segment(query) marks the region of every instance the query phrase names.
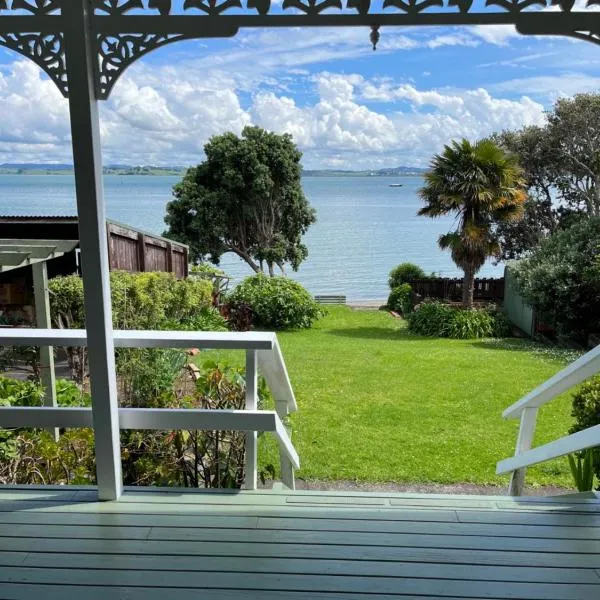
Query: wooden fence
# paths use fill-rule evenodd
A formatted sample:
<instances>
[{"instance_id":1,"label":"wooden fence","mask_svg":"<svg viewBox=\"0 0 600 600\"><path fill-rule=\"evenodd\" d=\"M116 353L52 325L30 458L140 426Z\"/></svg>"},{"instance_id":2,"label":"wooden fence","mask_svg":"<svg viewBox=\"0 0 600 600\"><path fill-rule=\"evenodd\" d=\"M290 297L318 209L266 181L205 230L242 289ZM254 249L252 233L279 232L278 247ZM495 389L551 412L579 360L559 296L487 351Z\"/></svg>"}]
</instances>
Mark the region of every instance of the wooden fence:
<instances>
[{"instance_id":1,"label":"wooden fence","mask_svg":"<svg viewBox=\"0 0 600 600\"><path fill-rule=\"evenodd\" d=\"M160 271L171 272L181 278L188 276L188 247L159 237L153 236L110 222L106 224L109 248L109 265L111 270L123 270L133 272Z\"/></svg>"},{"instance_id":2,"label":"wooden fence","mask_svg":"<svg viewBox=\"0 0 600 600\"><path fill-rule=\"evenodd\" d=\"M425 298L433 298L452 301L461 301L463 283L462 279L454 278L432 278L430 279L422 279L409 281L414 293ZM504 297L504 278L476 278L474 288L474 301L480 302L484 301L495 302L501 302Z\"/></svg>"}]
</instances>

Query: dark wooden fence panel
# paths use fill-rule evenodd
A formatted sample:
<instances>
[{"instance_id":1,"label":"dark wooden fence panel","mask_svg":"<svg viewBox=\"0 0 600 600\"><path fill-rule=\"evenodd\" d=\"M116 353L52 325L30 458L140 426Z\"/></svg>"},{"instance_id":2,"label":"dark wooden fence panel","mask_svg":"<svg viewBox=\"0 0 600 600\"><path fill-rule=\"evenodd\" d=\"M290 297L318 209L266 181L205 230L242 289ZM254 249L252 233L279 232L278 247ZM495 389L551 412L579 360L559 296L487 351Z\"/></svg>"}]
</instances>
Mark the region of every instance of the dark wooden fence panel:
<instances>
[{"instance_id":1,"label":"dark wooden fence panel","mask_svg":"<svg viewBox=\"0 0 600 600\"><path fill-rule=\"evenodd\" d=\"M462 298L462 279L444 278L433 278L431 279L425 279L413 280L409 282L415 293L423 297L454 301L460 301ZM474 300L479 302L483 301L498 302L502 302L504 295L504 278L479 278L475 280L474 293Z\"/></svg>"},{"instance_id":2,"label":"dark wooden fence panel","mask_svg":"<svg viewBox=\"0 0 600 600\"><path fill-rule=\"evenodd\" d=\"M124 270L132 272L141 271L139 257L138 244L139 244L137 232L112 224L107 224L110 262L111 269L118 270Z\"/></svg>"},{"instance_id":3,"label":"dark wooden fence panel","mask_svg":"<svg viewBox=\"0 0 600 600\"><path fill-rule=\"evenodd\" d=\"M167 253L167 245L154 240L151 241L146 238L145 243L145 271L169 271Z\"/></svg>"},{"instance_id":4,"label":"dark wooden fence panel","mask_svg":"<svg viewBox=\"0 0 600 600\"><path fill-rule=\"evenodd\" d=\"M109 262L111 270L124 270L132 272L150 272L155 271L172 272L178 277L186 277L188 273L188 252L187 247L156 237L151 236L113 223L107 223L107 231L109 250Z\"/></svg>"},{"instance_id":5,"label":"dark wooden fence panel","mask_svg":"<svg viewBox=\"0 0 600 600\"><path fill-rule=\"evenodd\" d=\"M181 247L173 246L172 249L172 272L178 277L183 278L187 277L188 273L188 258L186 249Z\"/></svg>"}]
</instances>

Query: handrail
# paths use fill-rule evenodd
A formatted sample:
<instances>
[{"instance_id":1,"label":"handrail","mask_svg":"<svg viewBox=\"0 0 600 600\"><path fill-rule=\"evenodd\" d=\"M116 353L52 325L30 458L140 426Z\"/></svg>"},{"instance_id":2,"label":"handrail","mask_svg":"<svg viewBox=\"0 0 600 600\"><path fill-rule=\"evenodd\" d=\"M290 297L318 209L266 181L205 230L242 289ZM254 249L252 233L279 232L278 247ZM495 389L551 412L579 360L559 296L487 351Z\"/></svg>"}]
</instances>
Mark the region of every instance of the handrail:
<instances>
[{"instance_id":1,"label":"handrail","mask_svg":"<svg viewBox=\"0 0 600 600\"><path fill-rule=\"evenodd\" d=\"M504 411L502 416L507 419L520 417L521 420L514 457L497 462L496 474L512 473L509 491L512 495L521 495L523 491L526 468L532 465L600 445L600 425L590 427L584 430L565 436L541 446L531 449L536 425L538 409L551 401L564 392L579 384L600 371L600 344L571 363Z\"/></svg>"},{"instance_id":2,"label":"handrail","mask_svg":"<svg viewBox=\"0 0 600 600\"><path fill-rule=\"evenodd\" d=\"M259 363L264 377L277 402L285 402L289 412L294 412L298 409L280 347L275 332L209 332L134 330L113 330L114 347L188 348L192 346L204 349L254 350L260 351ZM0 345L55 346L59 347L72 346L82 347L87 345L86 331L82 329L54 329L9 328L0 330Z\"/></svg>"},{"instance_id":3,"label":"handrail","mask_svg":"<svg viewBox=\"0 0 600 600\"><path fill-rule=\"evenodd\" d=\"M113 330L114 347L190 348L246 350L246 410L237 411L223 410L118 408L119 427L129 429L172 429L233 430L246 432L246 487L256 488L257 471L256 464L256 431L266 431L273 433L278 441L280 452L282 479L289 488L294 489L294 468L299 468L299 459L284 423L288 414L298 409L277 337L273 332L203 332L181 331ZM89 427L93 425L92 409L57 407L0 407L0 426L19 427L31 426L42 427ZM80 329L55 329L9 328L0 330L0 345L53 346L87 346L87 331ZM262 372L275 400L276 411L256 411L257 386L256 377L258 368Z\"/></svg>"},{"instance_id":4,"label":"handrail","mask_svg":"<svg viewBox=\"0 0 600 600\"><path fill-rule=\"evenodd\" d=\"M590 448L600 445L600 425L596 425L584 430L565 436L554 441L532 449L505 460L501 461L497 464L497 474L501 474L511 472L569 454Z\"/></svg>"},{"instance_id":5,"label":"handrail","mask_svg":"<svg viewBox=\"0 0 600 600\"><path fill-rule=\"evenodd\" d=\"M506 419L519 417L524 409L528 407L539 407L549 402L562 393L584 381L600 371L600 345L583 355L540 385L531 392L509 407L503 413L503 417Z\"/></svg>"}]
</instances>

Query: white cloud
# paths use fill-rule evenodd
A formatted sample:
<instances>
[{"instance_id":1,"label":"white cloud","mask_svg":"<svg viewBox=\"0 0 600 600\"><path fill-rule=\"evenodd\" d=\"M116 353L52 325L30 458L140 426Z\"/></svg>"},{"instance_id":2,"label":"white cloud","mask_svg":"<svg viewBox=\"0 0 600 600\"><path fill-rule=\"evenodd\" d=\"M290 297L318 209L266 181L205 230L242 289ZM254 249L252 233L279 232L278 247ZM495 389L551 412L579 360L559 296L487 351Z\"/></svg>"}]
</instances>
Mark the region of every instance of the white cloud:
<instances>
[{"instance_id":1,"label":"white cloud","mask_svg":"<svg viewBox=\"0 0 600 600\"><path fill-rule=\"evenodd\" d=\"M520 37L522 35L518 33L513 25L477 25L468 29L474 35L486 42L495 45L504 46L508 44L509 40Z\"/></svg>"},{"instance_id":2,"label":"white cloud","mask_svg":"<svg viewBox=\"0 0 600 600\"><path fill-rule=\"evenodd\" d=\"M581 73L564 73L556 76L538 76L522 78L515 78L487 86L491 91L502 93L522 93L525 89L530 95L552 99L559 97L572 95L576 93L595 91L600 90L600 77L589 76Z\"/></svg>"},{"instance_id":3,"label":"white cloud","mask_svg":"<svg viewBox=\"0 0 600 600\"><path fill-rule=\"evenodd\" d=\"M272 47L285 41L284 32L274 31L242 37L239 45L228 50L182 61L173 66L141 61L128 70L115 87L111 98L101 106L101 128L105 163L150 164L191 164L202 158L202 148L210 136L228 130L239 133L246 124L257 124L279 132L291 132L305 154L306 167L354 167L358 159L364 167L395 164L422 165L447 142L456 137L480 138L494 131L543 122L543 103L557 90L569 93L600 87L600 79L575 73L556 78L542 77L510 80L481 88L467 89L421 86L387 76L369 77L352 72L344 74L327 72L312 75L303 65L328 57L372 55L364 30L342 30L332 38L330 32L298 32L279 54ZM20 59L0 71L0 103L11 118L0 121L0 162L71 161L67 103L33 63ZM388 48L430 47L433 53L437 47L483 43L467 35L436 35L418 39L402 34L386 35Z\"/></svg>"},{"instance_id":4,"label":"white cloud","mask_svg":"<svg viewBox=\"0 0 600 600\"><path fill-rule=\"evenodd\" d=\"M356 157L361 155L361 163L370 166L399 163L413 165L422 165L447 142L457 137L476 139L506 128L519 128L525 125L544 123L544 106L525 96L515 100L496 98L484 89L466 90L421 90L412 85L403 84L394 86L389 82L378 84L358 76L323 73L316 80L319 96L317 103L300 108L291 97L278 97L272 93L256 96L252 112L253 120L260 125L274 130L292 133L306 152L307 166L351 167L356 165ZM363 104L366 99L391 103L401 101L409 107L382 115Z\"/></svg>"},{"instance_id":5,"label":"white cloud","mask_svg":"<svg viewBox=\"0 0 600 600\"><path fill-rule=\"evenodd\" d=\"M433 49L439 48L445 46L460 46L475 47L480 45L481 41L463 33L439 35L430 39L425 42L426 47Z\"/></svg>"},{"instance_id":6,"label":"white cloud","mask_svg":"<svg viewBox=\"0 0 600 600\"><path fill-rule=\"evenodd\" d=\"M54 84L49 80L40 80L40 69L30 61L20 60L13 64L8 72L0 73L0 101L3 117L0 121L0 147L5 154L22 153L29 154L41 146L48 150L61 147L69 140L70 131L68 120L68 109L67 104Z\"/></svg>"}]
</instances>

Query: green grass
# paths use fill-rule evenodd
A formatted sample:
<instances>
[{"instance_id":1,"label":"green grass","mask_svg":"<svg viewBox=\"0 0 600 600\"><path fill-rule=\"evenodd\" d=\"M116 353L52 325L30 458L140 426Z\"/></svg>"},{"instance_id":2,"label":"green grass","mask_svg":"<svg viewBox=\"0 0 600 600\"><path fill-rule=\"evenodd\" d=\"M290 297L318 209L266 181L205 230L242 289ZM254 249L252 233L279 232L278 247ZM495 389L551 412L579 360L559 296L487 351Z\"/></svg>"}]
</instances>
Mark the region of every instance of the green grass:
<instances>
[{"instance_id":1,"label":"green grass","mask_svg":"<svg viewBox=\"0 0 600 600\"><path fill-rule=\"evenodd\" d=\"M310 330L279 333L279 338L298 403L298 412L292 416L293 440L301 459L299 478L369 482L505 484L508 478L495 476L495 462L513 454L519 421L505 421L500 417L503 410L565 365L565 353L547 350L527 340L457 340L426 338L409 334L404 322L379 311L355 311L345 307L331 307L328 314ZM540 410L535 443L540 444L564 435L571 424L569 396L564 396ZM529 469L527 481L529 485L571 485L568 463L564 458ZM261 462L279 463L274 444L263 435ZM217 357L241 362L243 356L211 352L198 355L198 362Z\"/></svg>"}]
</instances>

